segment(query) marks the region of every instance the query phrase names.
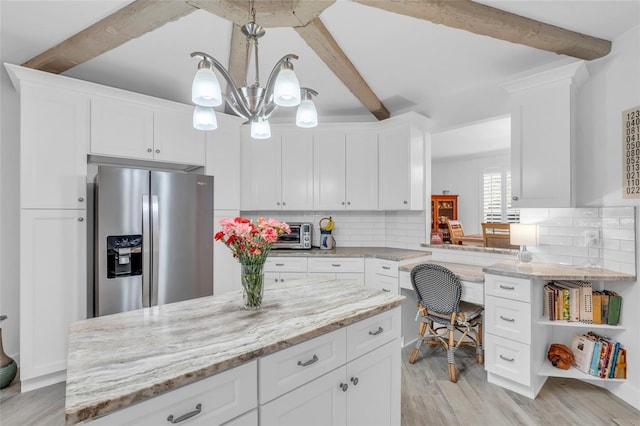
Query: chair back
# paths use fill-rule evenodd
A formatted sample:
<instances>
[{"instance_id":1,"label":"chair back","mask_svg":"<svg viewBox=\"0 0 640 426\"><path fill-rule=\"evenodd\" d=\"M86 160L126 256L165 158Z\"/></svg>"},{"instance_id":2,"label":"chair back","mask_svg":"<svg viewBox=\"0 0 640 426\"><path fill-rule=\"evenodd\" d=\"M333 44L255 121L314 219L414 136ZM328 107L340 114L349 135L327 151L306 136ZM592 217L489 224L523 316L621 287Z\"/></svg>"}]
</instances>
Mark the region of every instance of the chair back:
<instances>
[{"instance_id":1,"label":"chair back","mask_svg":"<svg viewBox=\"0 0 640 426\"><path fill-rule=\"evenodd\" d=\"M485 247L502 248L517 248L519 247L510 244L510 223L481 223L483 232L484 245Z\"/></svg>"},{"instance_id":2,"label":"chair back","mask_svg":"<svg viewBox=\"0 0 640 426\"><path fill-rule=\"evenodd\" d=\"M447 313L458 312L462 290L462 286L460 281L452 271L440 265L427 263L418 265L411 270L411 282L417 296L419 302L430 311L442 313Z\"/></svg>"},{"instance_id":3,"label":"chair back","mask_svg":"<svg viewBox=\"0 0 640 426\"><path fill-rule=\"evenodd\" d=\"M460 238L464 237L464 231L461 223L457 220L451 220L447 219L447 224L449 231L451 242L454 244L459 244Z\"/></svg>"}]
</instances>

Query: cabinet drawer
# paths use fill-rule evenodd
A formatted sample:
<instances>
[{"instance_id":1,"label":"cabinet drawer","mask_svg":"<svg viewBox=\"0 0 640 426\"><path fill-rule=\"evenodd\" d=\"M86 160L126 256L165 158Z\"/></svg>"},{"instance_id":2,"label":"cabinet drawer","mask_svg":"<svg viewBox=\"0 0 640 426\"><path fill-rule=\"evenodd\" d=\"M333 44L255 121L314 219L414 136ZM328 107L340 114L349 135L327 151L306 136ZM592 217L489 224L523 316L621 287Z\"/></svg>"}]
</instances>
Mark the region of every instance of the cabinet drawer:
<instances>
[{"instance_id":1,"label":"cabinet drawer","mask_svg":"<svg viewBox=\"0 0 640 426\"><path fill-rule=\"evenodd\" d=\"M531 359L530 346L525 344L506 339L489 334L486 334L484 345L485 353L485 367L487 371L504 377L510 380L529 386L531 377L530 371L531 367Z\"/></svg>"},{"instance_id":2,"label":"cabinet drawer","mask_svg":"<svg viewBox=\"0 0 640 426\"><path fill-rule=\"evenodd\" d=\"M492 296L487 296L485 302L485 332L511 339L527 344L531 343L531 304Z\"/></svg>"},{"instance_id":3,"label":"cabinet drawer","mask_svg":"<svg viewBox=\"0 0 640 426\"><path fill-rule=\"evenodd\" d=\"M355 272L364 273L364 258L308 258L308 272L327 272L331 273L350 272Z\"/></svg>"},{"instance_id":4,"label":"cabinet drawer","mask_svg":"<svg viewBox=\"0 0 640 426\"><path fill-rule=\"evenodd\" d=\"M483 283L465 281L461 281L462 287L462 291L461 300L480 305L484 305L484 287Z\"/></svg>"},{"instance_id":5,"label":"cabinet drawer","mask_svg":"<svg viewBox=\"0 0 640 426\"><path fill-rule=\"evenodd\" d=\"M188 413L196 411L198 404L200 412L189 419L183 424L194 425L204 425L219 424L227 421L257 407L257 360L160 395L152 399L136 404L90 422L91 425L130 425L134 426L143 425L155 426L170 423L166 420L171 416L176 419Z\"/></svg>"},{"instance_id":6,"label":"cabinet drawer","mask_svg":"<svg viewBox=\"0 0 640 426\"><path fill-rule=\"evenodd\" d=\"M265 262L264 271L267 272L307 272L307 258L303 257L268 257Z\"/></svg>"},{"instance_id":7,"label":"cabinet drawer","mask_svg":"<svg viewBox=\"0 0 640 426\"><path fill-rule=\"evenodd\" d=\"M486 274L485 277L485 282L486 294L526 302L531 302L531 281L527 279L490 275Z\"/></svg>"},{"instance_id":8,"label":"cabinet drawer","mask_svg":"<svg viewBox=\"0 0 640 426\"><path fill-rule=\"evenodd\" d=\"M260 403L263 404L346 363L346 330L342 328L267 356L260 359L259 378Z\"/></svg>"},{"instance_id":9,"label":"cabinet drawer","mask_svg":"<svg viewBox=\"0 0 640 426\"><path fill-rule=\"evenodd\" d=\"M374 274L378 274L393 277L398 277L399 271L398 262L380 259L372 259L366 259L367 272L371 271L370 272Z\"/></svg>"},{"instance_id":10,"label":"cabinet drawer","mask_svg":"<svg viewBox=\"0 0 640 426\"><path fill-rule=\"evenodd\" d=\"M347 328L347 359L350 361L402 335L401 334L401 316L400 307L393 309L350 325Z\"/></svg>"},{"instance_id":11,"label":"cabinet drawer","mask_svg":"<svg viewBox=\"0 0 640 426\"><path fill-rule=\"evenodd\" d=\"M399 292L398 277L391 277L379 274L375 274L366 284L366 286L372 289L381 291L393 294L398 294Z\"/></svg>"}]
</instances>

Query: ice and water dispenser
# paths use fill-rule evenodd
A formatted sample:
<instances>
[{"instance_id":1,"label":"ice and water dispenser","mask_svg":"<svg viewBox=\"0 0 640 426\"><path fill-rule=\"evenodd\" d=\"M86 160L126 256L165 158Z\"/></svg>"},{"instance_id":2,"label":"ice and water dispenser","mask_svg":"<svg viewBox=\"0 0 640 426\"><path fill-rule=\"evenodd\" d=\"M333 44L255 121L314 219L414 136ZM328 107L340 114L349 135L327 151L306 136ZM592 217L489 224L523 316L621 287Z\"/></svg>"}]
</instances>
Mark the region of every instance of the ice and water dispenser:
<instances>
[{"instance_id":1,"label":"ice and water dispenser","mask_svg":"<svg viewBox=\"0 0 640 426\"><path fill-rule=\"evenodd\" d=\"M142 235L120 235L118 236L107 236L107 278L117 278L138 275L142 275Z\"/></svg>"}]
</instances>

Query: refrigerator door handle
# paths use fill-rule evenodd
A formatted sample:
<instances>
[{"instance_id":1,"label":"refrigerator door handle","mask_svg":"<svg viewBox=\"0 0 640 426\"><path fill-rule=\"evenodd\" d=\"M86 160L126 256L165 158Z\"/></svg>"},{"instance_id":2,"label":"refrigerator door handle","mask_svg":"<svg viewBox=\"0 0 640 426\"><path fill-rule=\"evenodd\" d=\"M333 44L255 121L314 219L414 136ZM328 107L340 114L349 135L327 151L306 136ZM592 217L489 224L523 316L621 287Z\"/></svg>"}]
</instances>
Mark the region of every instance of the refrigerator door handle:
<instances>
[{"instance_id":1,"label":"refrigerator door handle","mask_svg":"<svg viewBox=\"0 0 640 426\"><path fill-rule=\"evenodd\" d=\"M142 229L143 233L142 254L142 260L143 264L142 271L142 307L149 307L150 295L150 281L151 277L150 258L151 238L150 230L149 201L149 196L143 193L142 198Z\"/></svg>"},{"instance_id":2,"label":"refrigerator door handle","mask_svg":"<svg viewBox=\"0 0 640 426\"><path fill-rule=\"evenodd\" d=\"M151 278L152 282L151 293L151 305L154 306L158 305L158 292L159 270L159 249L160 245L159 224L159 203L157 195L151 195L152 211L151 221L152 231L152 242L153 246L152 255L152 271Z\"/></svg>"}]
</instances>

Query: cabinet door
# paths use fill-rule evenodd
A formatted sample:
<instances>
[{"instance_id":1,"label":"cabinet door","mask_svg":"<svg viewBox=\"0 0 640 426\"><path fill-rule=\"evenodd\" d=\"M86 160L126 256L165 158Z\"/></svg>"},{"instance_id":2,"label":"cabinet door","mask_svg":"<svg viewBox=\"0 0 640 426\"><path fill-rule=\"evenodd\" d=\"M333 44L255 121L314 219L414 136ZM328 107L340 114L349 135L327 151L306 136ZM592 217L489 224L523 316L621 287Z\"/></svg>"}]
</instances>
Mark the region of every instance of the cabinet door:
<instances>
[{"instance_id":1,"label":"cabinet door","mask_svg":"<svg viewBox=\"0 0 640 426\"><path fill-rule=\"evenodd\" d=\"M313 210L313 140L311 132L286 132L282 134L281 143L281 163L282 167L281 176L281 206L283 210Z\"/></svg>"},{"instance_id":2,"label":"cabinet door","mask_svg":"<svg viewBox=\"0 0 640 426\"><path fill-rule=\"evenodd\" d=\"M347 422L348 426L393 425L400 425L401 374L400 343L398 338L381 347L347 364L347 382L349 386L347 393Z\"/></svg>"},{"instance_id":3,"label":"cabinet door","mask_svg":"<svg viewBox=\"0 0 640 426\"><path fill-rule=\"evenodd\" d=\"M342 210L346 208L345 193L345 136L344 131L318 131L313 134L314 190L314 209L321 209Z\"/></svg>"},{"instance_id":4,"label":"cabinet door","mask_svg":"<svg viewBox=\"0 0 640 426\"><path fill-rule=\"evenodd\" d=\"M67 358L68 328L71 322L86 318L87 298L87 281L86 218L84 210L30 210L22 209L20 217L21 236L20 253L20 352L21 357L20 372L23 391L28 391L35 388L64 380ZM57 373L62 373L58 380L51 378ZM38 380L53 380L44 383Z\"/></svg>"},{"instance_id":5,"label":"cabinet door","mask_svg":"<svg viewBox=\"0 0 640 426\"><path fill-rule=\"evenodd\" d=\"M259 140L251 138L247 129L243 128L241 139L241 210L281 210L281 167L280 138L274 134L270 139Z\"/></svg>"},{"instance_id":6,"label":"cabinet door","mask_svg":"<svg viewBox=\"0 0 640 426\"><path fill-rule=\"evenodd\" d=\"M368 131L360 131L347 133L346 138L345 151L346 175L345 179L346 185L345 193L346 205L347 210L378 210L378 138L376 132Z\"/></svg>"},{"instance_id":7,"label":"cabinet door","mask_svg":"<svg viewBox=\"0 0 640 426\"><path fill-rule=\"evenodd\" d=\"M151 108L140 104L108 98L93 97L91 101L91 136L90 153L137 159L153 159L153 144L154 114Z\"/></svg>"},{"instance_id":8,"label":"cabinet door","mask_svg":"<svg viewBox=\"0 0 640 426\"><path fill-rule=\"evenodd\" d=\"M346 384L344 367L340 367L318 378L260 407L260 423L264 425L293 426L303 425L308 426L337 426L346 425L346 393L350 389L350 385L343 389L342 385ZM398 398L401 392L398 388Z\"/></svg>"},{"instance_id":9,"label":"cabinet door","mask_svg":"<svg viewBox=\"0 0 640 426\"><path fill-rule=\"evenodd\" d=\"M221 241L214 242L213 251L214 264L213 265L214 287L214 295L224 294L232 291L236 291L242 289L240 280L241 266L237 259L233 257L232 252ZM220 230L219 221L224 218L231 218L239 216L239 211L229 210L214 210L214 223L213 227L214 231L214 235Z\"/></svg>"},{"instance_id":10,"label":"cabinet door","mask_svg":"<svg viewBox=\"0 0 640 426\"><path fill-rule=\"evenodd\" d=\"M384 129L379 132L379 205L382 210L402 210L409 209L410 205L410 186L409 137L409 129L407 125L396 125L393 127Z\"/></svg>"},{"instance_id":11,"label":"cabinet door","mask_svg":"<svg viewBox=\"0 0 640 426\"><path fill-rule=\"evenodd\" d=\"M36 87L25 84L21 90L21 183L20 202L22 208L82 209L86 207L87 148L89 140L89 97L71 91L54 89L47 87Z\"/></svg>"},{"instance_id":12,"label":"cabinet door","mask_svg":"<svg viewBox=\"0 0 640 426\"><path fill-rule=\"evenodd\" d=\"M206 153L205 149L207 132L200 131L193 127L192 108L184 105L173 110L155 110L153 119L154 127L153 133L154 137L154 159L167 162L188 164L195 165L205 165Z\"/></svg>"},{"instance_id":13,"label":"cabinet door","mask_svg":"<svg viewBox=\"0 0 640 426\"><path fill-rule=\"evenodd\" d=\"M218 123L219 127L214 131L206 132L206 174L214 177L214 209L240 210L240 166L241 162L240 151L240 131L239 124L235 120L228 122L220 117Z\"/></svg>"}]
</instances>

